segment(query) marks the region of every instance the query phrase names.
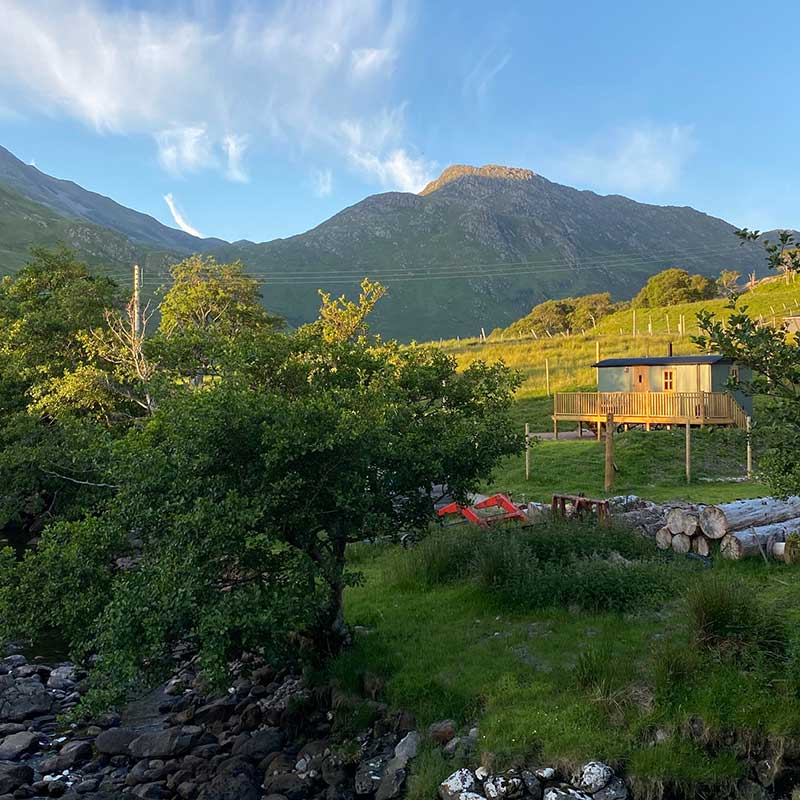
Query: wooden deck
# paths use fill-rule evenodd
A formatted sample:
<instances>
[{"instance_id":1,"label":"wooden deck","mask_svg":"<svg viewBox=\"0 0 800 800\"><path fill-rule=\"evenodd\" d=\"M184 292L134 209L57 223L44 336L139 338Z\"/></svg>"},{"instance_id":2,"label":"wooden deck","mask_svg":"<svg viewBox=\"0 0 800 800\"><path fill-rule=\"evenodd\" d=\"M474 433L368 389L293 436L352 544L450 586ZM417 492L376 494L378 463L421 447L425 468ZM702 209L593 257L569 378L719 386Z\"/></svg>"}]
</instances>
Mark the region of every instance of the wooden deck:
<instances>
[{"instance_id":1,"label":"wooden deck","mask_svg":"<svg viewBox=\"0 0 800 800\"><path fill-rule=\"evenodd\" d=\"M581 392L577 393L558 393L554 395L554 425L563 420L592 423L605 423L608 414L612 414L615 424L642 424L649 430L652 425L716 425L723 425L747 428L747 414L729 393L693 392L688 393L670 392Z\"/></svg>"}]
</instances>

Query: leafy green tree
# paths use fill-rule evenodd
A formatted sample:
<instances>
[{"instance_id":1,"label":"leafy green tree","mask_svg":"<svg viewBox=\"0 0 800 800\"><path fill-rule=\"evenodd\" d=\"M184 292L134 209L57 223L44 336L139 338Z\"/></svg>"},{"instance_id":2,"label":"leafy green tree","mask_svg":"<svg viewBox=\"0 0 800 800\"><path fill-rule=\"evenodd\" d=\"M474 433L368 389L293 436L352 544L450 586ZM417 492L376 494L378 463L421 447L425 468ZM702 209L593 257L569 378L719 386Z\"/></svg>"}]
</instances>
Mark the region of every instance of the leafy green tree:
<instances>
[{"instance_id":1,"label":"leafy green tree","mask_svg":"<svg viewBox=\"0 0 800 800\"><path fill-rule=\"evenodd\" d=\"M111 446L108 460L94 476L98 492L104 484L107 500L78 521L65 521L46 528L39 546L10 577L6 603L40 585L24 615L0 614L6 626L16 624L26 632L61 621L77 654L96 653L95 686L107 700L106 689L123 690L167 666L173 644L188 640L195 644L209 673L222 680L229 660L247 649L273 658L290 656L305 647L320 655L336 649L347 636L342 610L342 591L358 577L347 566L347 545L355 541L424 526L433 518L432 487L444 484L462 501L488 477L497 461L523 447L509 414L518 377L501 365L476 364L459 372L454 359L438 349L385 343L367 334L364 320L383 289L367 282L357 303L324 297L319 321L291 333L242 330L230 339L219 378L166 395L150 413ZM87 584L87 592L75 591L77 581Z\"/></svg>"},{"instance_id":2,"label":"leafy green tree","mask_svg":"<svg viewBox=\"0 0 800 800\"><path fill-rule=\"evenodd\" d=\"M650 277L645 285L632 302L633 307L652 307L665 306L706 299L710 299L716 296L716 285L713 281L700 275L690 275L687 271L676 268L670 268Z\"/></svg>"},{"instance_id":3,"label":"leafy green tree","mask_svg":"<svg viewBox=\"0 0 800 800\"><path fill-rule=\"evenodd\" d=\"M605 292L576 297L573 301L573 310L570 316L570 327L574 332L595 327L600 320L621 308L623 304L613 302L610 293Z\"/></svg>"},{"instance_id":4,"label":"leafy green tree","mask_svg":"<svg viewBox=\"0 0 800 800\"><path fill-rule=\"evenodd\" d=\"M734 270L722 270L717 281L717 292L721 297L732 298L738 295L739 291L738 282L741 276L739 272Z\"/></svg>"}]
</instances>

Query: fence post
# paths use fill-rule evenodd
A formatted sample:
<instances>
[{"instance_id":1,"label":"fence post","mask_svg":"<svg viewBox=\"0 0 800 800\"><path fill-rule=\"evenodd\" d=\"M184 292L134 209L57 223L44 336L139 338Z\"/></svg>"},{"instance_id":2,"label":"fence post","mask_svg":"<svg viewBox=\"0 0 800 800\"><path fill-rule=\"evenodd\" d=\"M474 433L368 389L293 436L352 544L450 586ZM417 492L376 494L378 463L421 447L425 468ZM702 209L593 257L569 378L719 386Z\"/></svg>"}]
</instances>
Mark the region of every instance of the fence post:
<instances>
[{"instance_id":1,"label":"fence post","mask_svg":"<svg viewBox=\"0 0 800 800\"><path fill-rule=\"evenodd\" d=\"M686 480L687 484L691 482L691 428L690 419L687 417L685 424L685 464Z\"/></svg>"},{"instance_id":2,"label":"fence post","mask_svg":"<svg viewBox=\"0 0 800 800\"><path fill-rule=\"evenodd\" d=\"M613 413L608 413L606 417L605 463L605 475L604 488L607 493L612 488L613 484L614 460L613 456L614 446L614 430L615 426Z\"/></svg>"},{"instance_id":3,"label":"fence post","mask_svg":"<svg viewBox=\"0 0 800 800\"><path fill-rule=\"evenodd\" d=\"M529 454L530 433L529 428L529 423L525 422L525 475L526 481L529 480L530 469Z\"/></svg>"},{"instance_id":4,"label":"fence post","mask_svg":"<svg viewBox=\"0 0 800 800\"><path fill-rule=\"evenodd\" d=\"M748 415L746 418L746 475L748 479L752 479L752 443L751 438L752 418Z\"/></svg>"},{"instance_id":5,"label":"fence post","mask_svg":"<svg viewBox=\"0 0 800 800\"><path fill-rule=\"evenodd\" d=\"M545 366L546 388L546 393L549 398L551 396L550 387L549 359L547 357L545 360Z\"/></svg>"}]
</instances>

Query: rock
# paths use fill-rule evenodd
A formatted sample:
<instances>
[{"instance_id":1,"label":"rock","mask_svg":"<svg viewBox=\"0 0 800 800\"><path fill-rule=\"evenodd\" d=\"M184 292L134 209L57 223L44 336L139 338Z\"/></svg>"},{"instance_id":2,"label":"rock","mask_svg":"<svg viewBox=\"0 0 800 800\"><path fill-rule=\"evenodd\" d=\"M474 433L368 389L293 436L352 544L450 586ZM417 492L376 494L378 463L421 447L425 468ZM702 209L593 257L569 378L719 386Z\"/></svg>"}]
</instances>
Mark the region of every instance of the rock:
<instances>
[{"instance_id":1,"label":"rock","mask_svg":"<svg viewBox=\"0 0 800 800\"><path fill-rule=\"evenodd\" d=\"M624 782L619 777L613 777L608 785L594 794L594 800L627 800L628 796L628 791Z\"/></svg>"},{"instance_id":2,"label":"rock","mask_svg":"<svg viewBox=\"0 0 800 800\"><path fill-rule=\"evenodd\" d=\"M142 800L159 800L167 796L165 790L164 784L159 782L152 782L137 785L131 792L131 795Z\"/></svg>"},{"instance_id":3,"label":"rock","mask_svg":"<svg viewBox=\"0 0 800 800\"><path fill-rule=\"evenodd\" d=\"M543 785L531 770L525 770L521 772L521 777L527 794L531 800L542 800L543 796Z\"/></svg>"},{"instance_id":4,"label":"rock","mask_svg":"<svg viewBox=\"0 0 800 800\"><path fill-rule=\"evenodd\" d=\"M264 787L268 794L282 796L290 800L302 800L309 795L309 787L307 783L300 778L297 774L291 773L281 773L265 780Z\"/></svg>"},{"instance_id":5,"label":"rock","mask_svg":"<svg viewBox=\"0 0 800 800\"><path fill-rule=\"evenodd\" d=\"M66 793L68 786L66 782L61 780L52 780L47 785L47 794L51 797L61 797Z\"/></svg>"},{"instance_id":6,"label":"rock","mask_svg":"<svg viewBox=\"0 0 800 800\"><path fill-rule=\"evenodd\" d=\"M53 668L47 681L47 688L56 690L69 691L73 689L77 681L77 674L74 665L68 664Z\"/></svg>"},{"instance_id":7,"label":"rock","mask_svg":"<svg viewBox=\"0 0 800 800\"><path fill-rule=\"evenodd\" d=\"M284 741L284 733L277 728L267 728L251 734L241 734L235 741L232 752L233 754L249 758L258 762L267 756L280 750Z\"/></svg>"},{"instance_id":8,"label":"rock","mask_svg":"<svg viewBox=\"0 0 800 800\"><path fill-rule=\"evenodd\" d=\"M191 721L197 725L212 725L216 723L227 721L235 712L236 705L227 698L221 700L215 701L202 706L194 711L191 717Z\"/></svg>"},{"instance_id":9,"label":"rock","mask_svg":"<svg viewBox=\"0 0 800 800\"><path fill-rule=\"evenodd\" d=\"M54 699L47 691L39 679L35 677L23 679L15 679L9 675L1 675L0 680L0 718L5 722L19 722L49 714L53 711Z\"/></svg>"},{"instance_id":10,"label":"rock","mask_svg":"<svg viewBox=\"0 0 800 800\"><path fill-rule=\"evenodd\" d=\"M39 768L42 773L61 773L86 763L92 759L93 751L91 743L85 740L77 740L66 743L56 755L52 756L41 762Z\"/></svg>"},{"instance_id":11,"label":"rock","mask_svg":"<svg viewBox=\"0 0 800 800\"><path fill-rule=\"evenodd\" d=\"M612 769L607 765L598 761L587 762L581 769L577 783L578 787L592 794L606 787L614 776Z\"/></svg>"},{"instance_id":12,"label":"rock","mask_svg":"<svg viewBox=\"0 0 800 800\"><path fill-rule=\"evenodd\" d=\"M396 746L394 752L394 757L398 762L400 768L405 768L410 760L416 757L420 741L419 733L412 731L405 735Z\"/></svg>"},{"instance_id":13,"label":"rock","mask_svg":"<svg viewBox=\"0 0 800 800\"><path fill-rule=\"evenodd\" d=\"M100 782L96 779L89 779L82 781L75 786L75 791L79 794L86 794L94 792L98 789Z\"/></svg>"},{"instance_id":14,"label":"rock","mask_svg":"<svg viewBox=\"0 0 800 800\"><path fill-rule=\"evenodd\" d=\"M95 740L95 747L99 753L110 756L125 755L129 754L129 747L133 741L139 737L142 733L126 728L110 728L101 733Z\"/></svg>"},{"instance_id":15,"label":"rock","mask_svg":"<svg viewBox=\"0 0 800 800\"><path fill-rule=\"evenodd\" d=\"M439 785L439 795L442 800L470 800L464 797L465 793L472 793L476 786L476 780L474 774L468 769L462 768L453 773L444 781Z\"/></svg>"},{"instance_id":16,"label":"rock","mask_svg":"<svg viewBox=\"0 0 800 800\"><path fill-rule=\"evenodd\" d=\"M554 780L556 777L556 769L549 767L545 768L540 768L535 770L535 774L538 779L545 782Z\"/></svg>"},{"instance_id":17,"label":"rock","mask_svg":"<svg viewBox=\"0 0 800 800\"><path fill-rule=\"evenodd\" d=\"M370 794L377 790L381 782L387 762L386 757L377 757L369 760L362 761L359 765L355 775L354 783L356 795L365 795Z\"/></svg>"},{"instance_id":18,"label":"rock","mask_svg":"<svg viewBox=\"0 0 800 800\"><path fill-rule=\"evenodd\" d=\"M0 726L0 739L12 734L18 733L27 730L26 726L21 723L2 723Z\"/></svg>"},{"instance_id":19,"label":"rock","mask_svg":"<svg viewBox=\"0 0 800 800\"><path fill-rule=\"evenodd\" d=\"M441 745L445 745L455 737L457 729L456 724L453 720L445 720L431 724L427 734L433 741Z\"/></svg>"},{"instance_id":20,"label":"rock","mask_svg":"<svg viewBox=\"0 0 800 800\"><path fill-rule=\"evenodd\" d=\"M202 732L198 728L180 727L173 727L161 731L147 732L139 736L131 742L128 749L130 754L134 759L155 758L173 758L187 753L192 748Z\"/></svg>"},{"instance_id":21,"label":"rock","mask_svg":"<svg viewBox=\"0 0 800 800\"><path fill-rule=\"evenodd\" d=\"M261 794L259 783L259 776L256 768L245 759L237 757L230 757L219 764L216 773L210 782L203 786L198 796L198 800L260 800Z\"/></svg>"},{"instance_id":22,"label":"rock","mask_svg":"<svg viewBox=\"0 0 800 800\"><path fill-rule=\"evenodd\" d=\"M0 794L11 794L22 786L32 784L34 779L34 773L30 766L7 763L0 763Z\"/></svg>"},{"instance_id":23,"label":"rock","mask_svg":"<svg viewBox=\"0 0 800 800\"><path fill-rule=\"evenodd\" d=\"M485 797L489 800L503 800L520 796L523 790L524 784L521 778L515 774L499 775L486 779L483 787Z\"/></svg>"},{"instance_id":24,"label":"rock","mask_svg":"<svg viewBox=\"0 0 800 800\"><path fill-rule=\"evenodd\" d=\"M746 779L741 779L737 785L735 797L739 800L768 800L769 796L768 792L761 786L753 781Z\"/></svg>"},{"instance_id":25,"label":"rock","mask_svg":"<svg viewBox=\"0 0 800 800\"><path fill-rule=\"evenodd\" d=\"M27 731L23 731L7 736L0 741L0 761L15 761L38 750L40 746L38 735Z\"/></svg>"},{"instance_id":26,"label":"rock","mask_svg":"<svg viewBox=\"0 0 800 800\"><path fill-rule=\"evenodd\" d=\"M543 796L545 800L592 800L592 796L587 793L566 785L552 787L546 789Z\"/></svg>"},{"instance_id":27,"label":"rock","mask_svg":"<svg viewBox=\"0 0 800 800\"><path fill-rule=\"evenodd\" d=\"M196 783L189 781L179 783L176 789L177 795L184 800L190 800L197 795L198 788Z\"/></svg>"}]
</instances>

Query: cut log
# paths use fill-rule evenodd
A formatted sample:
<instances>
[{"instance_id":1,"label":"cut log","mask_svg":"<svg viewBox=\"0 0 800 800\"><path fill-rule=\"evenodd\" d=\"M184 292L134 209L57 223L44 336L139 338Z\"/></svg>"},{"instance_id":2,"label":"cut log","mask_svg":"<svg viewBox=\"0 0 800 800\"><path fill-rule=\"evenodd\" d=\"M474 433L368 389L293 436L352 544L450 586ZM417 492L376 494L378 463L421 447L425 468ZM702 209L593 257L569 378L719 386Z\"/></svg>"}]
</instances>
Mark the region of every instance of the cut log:
<instances>
[{"instance_id":1,"label":"cut log","mask_svg":"<svg viewBox=\"0 0 800 800\"><path fill-rule=\"evenodd\" d=\"M664 524L664 517L663 508L652 503L651 505L633 510L614 514L614 520L627 527L640 531L649 538L653 538L657 532Z\"/></svg>"},{"instance_id":2,"label":"cut log","mask_svg":"<svg viewBox=\"0 0 800 800\"><path fill-rule=\"evenodd\" d=\"M776 560L781 561L785 561L785 546L786 546L784 542L774 542L772 549L772 555Z\"/></svg>"},{"instance_id":3,"label":"cut log","mask_svg":"<svg viewBox=\"0 0 800 800\"><path fill-rule=\"evenodd\" d=\"M673 534L668 527L664 526L657 531L655 537L655 541L658 548L664 550L670 549L672 545Z\"/></svg>"},{"instance_id":4,"label":"cut log","mask_svg":"<svg viewBox=\"0 0 800 800\"><path fill-rule=\"evenodd\" d=\"M777 523L756 527L743 531L733 531L725 535L721 541L720 550L723 557L736 560L748 557L763 555L767 556L773 553L774 544L784 542L787 536L800 532L800 518Z\"/></svg>"},{"instance_id":5,"label":"cut log","mask_svg":"<svg viewBox=\"0 0 800 800\"><path fill-rule=\"evenodd\" d=\"M691 537L698 531L700 508L694 507L676 507L669 510L666 517L666 526L671 530L673 534L682 533Z\"/></svg>"},{"instance_id":6,"label":"cut log","mask_svg":"<svg viewBox=\"0 0 800 800\"><path fill-rule=\"evenodd\" d=\"M672 541L672 549L677 553L682 554L689 553L691 546L691 538L687 535L683 533L678 533L673 536Z\"/></svg>"},{"instance_id":7,"label":"cut log","mask_svg":"<svg viewBox=\"0 0 800 800\"><path fill-rule=\"evenodd\" d=\"M742 500L716 506L708 506L700 513L700 525L703 532L709 539L720 539L730 532L782 522L800 517L800 497L792 497L785 501L768 497L749 500Z\"/></svg>"},{"instance_id":8,"label":"cut log","mask_svg":"<svg viewBox=\"0 0 800 800\"><path fill-rule=\"evenodd\" d=\"M698 534L691 538L691 551L696 554L705 557L709 556L710 552L710 547L709 540L702 534Z\"/></svg>"}]
</instances>

